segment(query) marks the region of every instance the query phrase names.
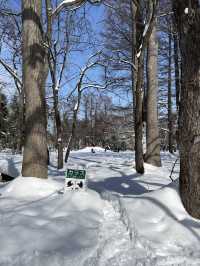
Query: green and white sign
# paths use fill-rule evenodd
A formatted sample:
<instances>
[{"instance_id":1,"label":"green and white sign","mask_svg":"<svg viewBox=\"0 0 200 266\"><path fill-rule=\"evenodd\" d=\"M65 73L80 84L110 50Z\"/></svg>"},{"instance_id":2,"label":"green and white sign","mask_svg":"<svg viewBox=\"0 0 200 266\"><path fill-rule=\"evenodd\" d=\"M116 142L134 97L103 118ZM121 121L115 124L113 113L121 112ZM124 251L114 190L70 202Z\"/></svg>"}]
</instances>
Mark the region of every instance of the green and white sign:
<instances>
[{"instance_id":1,"label":"green and white sign","mask_svg":"<svg viewBox=\"0 0 200 266\"><path fill-rule=\"evenodd\" d=\"M66 178L82 179L85 179L86 175L86 171L84 170L83 170L67 169L66 176Z\"/></svg>"},{"instance_id":2,"label":"green and white sign","mask_svg":"<svg viewBox=\"0 0 200 266\"><path fill-rule=\"evenodd\" d=\"M67 169L67 170L65 174L65 191L68 190L76 190L85 189L86 185L86 171L84 170L71 169Z\"/></svg>"}]
</instances>

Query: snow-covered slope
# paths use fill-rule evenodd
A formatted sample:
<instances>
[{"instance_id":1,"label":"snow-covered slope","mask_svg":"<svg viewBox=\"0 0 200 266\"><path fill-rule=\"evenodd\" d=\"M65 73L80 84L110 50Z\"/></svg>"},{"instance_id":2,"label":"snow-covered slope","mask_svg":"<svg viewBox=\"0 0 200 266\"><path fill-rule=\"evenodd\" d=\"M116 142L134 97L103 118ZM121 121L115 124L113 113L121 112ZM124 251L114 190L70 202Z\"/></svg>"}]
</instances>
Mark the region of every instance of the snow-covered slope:
<instances>
[{"instance_id":1,"label":"snow-covered slope","mask_svg":"<svg viewBox=\"0 0 200 266\"><path fill-rule=\"evenodd\" d=\"M142 176L137 174L134 169L134 154L130 152L114 153L96 149L95 153L91 153L90 147L80 151L72 152L68 163L65 168L58 171L56 167L56 154L52 153L48 180L41 180L33 177L25 178L20 177L9 183L0 185L0 265L41 266L45 265L59 266L63 265L74 266L123 266L146 265L152 266L161 265L200 265L200 222L190 217L183 208L178 191L178 181L172 183L169 177L171 169L176 157L167 153L163 153L163 168L157 168L145 164L146 173ZM79 169L86 169L88 189L84 191L68 191L62 195L65 171L67 167ZM6 159L20 174L21 157L7 154L0 154L0 166ZM172 178L177 178L179 167L177 163Z\"/></svg>"},{"instance_id":2,"label":"snow-covered slope","mask_svg":"<svg viewBox=\"0 0 200 266\"><path fill-rule=\"evenodd\" d=\"M85 259L86 254L90 254L98 243L98 230L100 223L104 206L104 202L96 192L88 190L76 193L70 192L63 194L59 193L61 186L59 182L48 180L42 180L35 178L22 178L20 177L1 189L0 208L1 221L0 222L1 229L0 234L0 265L39 265L43 266L48 265L82 265Z\"/></svg>"}]
</instances>

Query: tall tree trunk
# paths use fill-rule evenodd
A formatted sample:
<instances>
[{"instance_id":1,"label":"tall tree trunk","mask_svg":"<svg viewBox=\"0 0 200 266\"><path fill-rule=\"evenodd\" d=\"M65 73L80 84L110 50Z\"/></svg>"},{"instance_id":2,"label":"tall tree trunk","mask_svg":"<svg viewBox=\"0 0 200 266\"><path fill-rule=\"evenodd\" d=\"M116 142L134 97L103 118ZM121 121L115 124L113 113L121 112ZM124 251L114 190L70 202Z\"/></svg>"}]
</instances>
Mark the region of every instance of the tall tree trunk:
<instances>
[{"instance_id":1,"label":"tall tree trunk","mask_svg":"<svg viewBox=\"0 0 200 266\"><path fill-rule=\"evenodd\" d=\"M144 56L143 52L142 52L138 61L137 79L136 84L136 89L135 96L136 94L135 105L135 154L135 161L136 171L141 174L145 173L144 172L143 150L143 141L142 143L143 137L143 88L142 90L143 85L143 81L144 61Z\"/></svg>"},{"instance_id":2,"label":"tall tree trunk","mask_svg":"<svg viewBox=\"0 0 200 266\"><path fill-rule=\"evenodd\" d=\"M137 50L138 52L139 48L141 40L141 36L143 32L142 21L141 10L139 10L137 6L132 2L132 11L133 21L132 30L133 42L132 59L135 66L135 69L132 68L133 82L133 86L132 90L135 107L134 113L135 119L135 155L135 167L137 172L143 174L144 172L143 149L143 144L142 142L143 136L143 89L142 91L143 84L144 59L144 53L143 48L138 57Z\"/></svg>"},{"instance_id":3,"label":"tall tree trunk","mask_svg":"<svg viewBox=\"0 0 200 266\"><path fill-rule=\"evenodd\" d=\"M200 51L199 47L200 41L200 3L196 0L191 0L188 6L188 1L182 0L173 0L173 8L177 24L180 41L180 46L182 65L182 73L180 109L180 121L179 125L180 135L180 195L185 208L193 217L200 219L200 143Z\"/></svg>"},{"instance_id":4,"label":"tall tree trunk","mask_svg":"<svg viewBox=\"0 0 200 266\"><path fill-rule=\"evenodd\" d=\"M171 26L170 29L168 37L168 128L169 132L168 137L168 142L169 152L172 153L173 153L173 129L172 112L172 85L171 87L172 81L171 82L172 77L171 72L172 63L171 65L172 57L172 37Z\"/></svg>"},{"instance_id":5,"label":"tall tree trunk","mask_svg":"<svg viewBox=\"0 0 200 266\"><path fill-rule=\"evenodd\" d=\"M158 49L158 45L156 35L156 23L155 23L150 36L148 44L147 53L147 130L146 134L147 140L147 147L145 157L146 162L155 166L161 166L160 147L160 143L158 123L157 99L158 82L157 77L157 65Z\"/></svg>"},{"instance_id":6,"label":"tall tree trunk","mask_svg":"<svg viewBox=\"0 0 200 266\"><path fill-rule=\"evenodd\" d=\"M47 142L46 123L47 125L46 117L45 94L45 81L43 75L45 56L45 50L43 46L42 35L43 35L41 18L42 12L42 1L36 0L26 1L28 0L22 0L22 17L23 31L22 35L23 45L22 53L23 63L23 81L25 97L25 106L26 110L25 119L25 141L23 158L22 171L22 176L31 176L43 178L47 178Z\"/></svg>"}]
</instances>

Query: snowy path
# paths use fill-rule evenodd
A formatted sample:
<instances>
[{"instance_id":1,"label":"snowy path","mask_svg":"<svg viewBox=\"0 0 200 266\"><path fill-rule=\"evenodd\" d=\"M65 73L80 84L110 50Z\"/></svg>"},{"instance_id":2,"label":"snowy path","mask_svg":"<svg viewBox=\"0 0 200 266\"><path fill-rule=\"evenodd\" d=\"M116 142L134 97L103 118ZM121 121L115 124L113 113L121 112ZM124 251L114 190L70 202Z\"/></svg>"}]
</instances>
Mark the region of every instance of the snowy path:
<instances>
[{"instance_id":1,"label":"snowy path","mask_svg":"<svg viewBox=\"0 0 200 266\"><path fill-rule=\"evenodd\" d=\"M142 237L138 231L129 224L127 212L120 203L120 200L118 199L109 192L104 192L102 195L103 198L107 198L103 212L103 217L99 233L98 247L94 254L85 261L83 266L200 266L200 252L197 246L195 252L193 248L187 248L185 249L172 244L173 251L168 253L167 249L160 248L152 242Z\"/></svg>"},{"instance_id":2,"label":"snowy path","mask_svg":"<svg viewBox=\"0 0 200 266\"><path fill-rule=\"evenodd\" d=\"M103 210L103 215L102 224L100 228L99 235L99 244L97 249L91 257L85 261L84 266L106 266L110 265L115 266L125 266L132 265L133 259L131 254L132 252L132 243L129 236L129 232L127 231L125 226L120 218L121 217L120 213L116 211L113 207L111 203L106 202L105 206Z\"/></svg>"},{"instance_id":3,"label":"snowy path","mask_svg":"<svg viewBox=\"0 0 200 266\"><path fill-rule=\"evenodd\" d=\"M133 166L134 162L132 153L111 153L97 152L93 154L89 152L73 152L65 168L86 169L88 181L88 188L84 191L61 194L57 192L63 187L65 179L65 169L57 170L55 153L51 158L53 162L49 168L49 180L43 180L32 178L18 178L9 184L1 184L0 189L0 234L1 238L0 253L0 265L11 266L42 266L153 266L200 266L200 222L190 217L183 208L178 191L178 182L171 183L169 176L175 157L166 153L163 154L163 168L156 168L145 164L145 174L141 176L136 173ZM10 165L20 171L21 160L19 156L15 157L0 154L0 162L6 167ZM178 163L173 174L173 178L177 177L179 169Z\"/></svg>"}]
</instances>

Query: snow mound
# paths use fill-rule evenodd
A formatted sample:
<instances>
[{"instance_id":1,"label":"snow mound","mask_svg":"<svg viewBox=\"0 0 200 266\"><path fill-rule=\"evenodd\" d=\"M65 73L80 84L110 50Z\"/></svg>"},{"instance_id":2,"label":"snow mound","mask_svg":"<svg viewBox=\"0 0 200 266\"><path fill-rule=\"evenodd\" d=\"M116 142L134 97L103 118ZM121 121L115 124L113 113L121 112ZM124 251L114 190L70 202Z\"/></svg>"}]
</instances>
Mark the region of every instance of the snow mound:
<instances>
[{"instance_id":1,"label":"snow mound","mask_svg":"<svg viewBox=\"0 0 200 266\"><path fill-rule=\"evenodd\" d=\"M1 242L0 243L0 265L18 265L23 266L30 265L34 266L43 265L59 265L83 265L86 258L91 254L98 244L98 234L104 203L96 192L90 190L84 191L68 191L64 194L56 193L60 187L59 183L51 180L43 180L31 177L19 177L3 188L0 203L1 228L0 233Z\"/></svg>"},{"instance_id":2,"label":"snow mound","mask_svg":"<svg viewBox=\"0 0 200 266\"><path fill-rule=\"evenodd\" d=\"M143 246L150 246L154 253L158 252L158 255L165 256L172 254L184 249L186 247L198 247L200 239L200 221L192 218L185 210L179 195L177 182L174 182L158 190L143 194L134 198L134 201L129 199L123 200L123 204L128 212L130 220L133 223L132 227L136 229L140 237Z\"/></svg>"},{"instance_id":3,"label":"snow mound","mask_svg":"<svg viewBox=\"0 0 200 266\"><path fill-rule=\"evenodd\" d=\"M56 192L63 187L62 186L61 184L55 181L47 179L43 179L32 177L18 177L15 179L0 190L0 191L3 196L25 198L39 198L46 197Z\"/></svg>"}]
</instances>

